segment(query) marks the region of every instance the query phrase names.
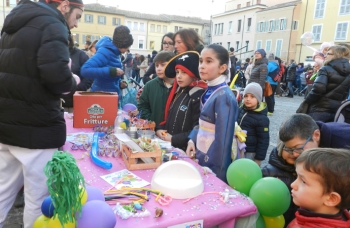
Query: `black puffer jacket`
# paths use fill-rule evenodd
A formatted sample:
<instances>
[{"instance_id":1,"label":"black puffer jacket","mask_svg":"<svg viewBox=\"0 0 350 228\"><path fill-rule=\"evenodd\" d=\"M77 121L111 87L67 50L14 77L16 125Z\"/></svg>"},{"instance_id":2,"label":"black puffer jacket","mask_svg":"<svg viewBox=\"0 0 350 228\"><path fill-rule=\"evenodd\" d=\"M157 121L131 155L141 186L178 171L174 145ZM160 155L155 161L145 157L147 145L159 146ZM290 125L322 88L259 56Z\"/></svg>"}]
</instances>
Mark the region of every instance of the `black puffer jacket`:
<instances>
[{"instance_id":1,"label":"black puffer jacket","mask_svg":"<svg viewBox=\"0 0 350 228\"><path fill-rule=\"evenodd\" d=\"M32 149L42 149L57 148L65 144L66 134L66 127L63 113L60 108L60 94L75 90L76 83L68 66L69 59L68 40L70 33L62 13L44 3L37 3L26 0L22 0L18 6L14 8L6 18L1 34L0 47L0 142L6 144Z\"/></svg>"},{"instance_id":2,"label":"black puffer jacket","mask_svg":"<svg viewBox=\"0 0 350 228\"><path fill-rule=\"evenodd\" d=\"M267 66L268 62L267 58L264 57L264 58L256 60L253 67L251 72L249 82L247 83L255 82L259 84L264 90L266 78L268 72L268 68Z\"/></svg>"},{"instance_id":3,"label":"black puffer jacket","mask_svg":"<svg viewBox=\"0 0 350 228\"><path fill-rule=\"evenodd\" d=\"M261 102L258 108L254 110L246 110L244 105L240 107L240 111L238 117L237 122L242 129L247 131L246 147L246 151L249 152L255 153L255 159L260 160L264 160L266 156L267 151L269 144L269 120L267 116L267 107L265 102Z\"/></svg>"},{"instance_id":4,"label":"black puffer jacket","mask_svg":"<svg viewBox=\"0 0 350 228\"><path fill-rule=\"evenodd\" d=\"M291 183L292 183L296 180L297 176L294 165L291 165L287 163L286 162L282 157L278 155L278 151L281 151L284 145L283 143L280 143L277 147L272 150L269 159L269 164L262 168L262 171L263 177L274 177L279 179L284 182L287 186L290 191L291 189ZM287 211L283 214L285 219L285 221L286 227L295 217L295 212L297 211L298 207L293 203L292 196L291 197L291 203Z\"/></svg>"},{"instance_id":5,"label":"black puffer jacket","mask_svg":"<svg viewBox=\"0 0 350 228\"><path fill-rule=\"evenodd\" d=\"M319 70L318 75L313 85L312 89L306 98L306 101L309 105L309 112L320 112L335 113L340 106L342 101L346 99L349 90L350 84L350 67L349 60L344 58L339 58L341 59L336 59L330 62Z\"/></svg>"},{"instance_id":6,"label":"black puffer jacket","mask_svg":"<svg viewBox=\"0 0 350 228\"><path fill-rule=\"evenodd\" d=\"M297 65L294 63L293 63L288 67L287 72L286 80L287 82L289 81L294 82L294 81L296 77L296 73Z\"/></svg>"}]
</instances>

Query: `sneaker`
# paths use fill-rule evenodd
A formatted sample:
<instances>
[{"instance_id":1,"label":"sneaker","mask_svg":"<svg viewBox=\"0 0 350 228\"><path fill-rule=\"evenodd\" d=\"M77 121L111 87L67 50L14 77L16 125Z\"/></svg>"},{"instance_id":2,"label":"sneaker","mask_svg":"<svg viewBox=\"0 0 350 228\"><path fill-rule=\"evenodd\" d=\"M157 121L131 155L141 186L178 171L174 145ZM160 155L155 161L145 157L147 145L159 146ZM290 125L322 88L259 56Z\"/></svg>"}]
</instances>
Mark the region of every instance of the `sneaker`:
<instances>
[{"instance_id":1,"label":"sneaker","mask_svg":"<svg viewBox=\"0 0 350 228\"><path fill-rule=\"evenodd\" d=\"M267 115L269 116L273 116L273 112L268 112Z\"/></svg>"}]
</instances>

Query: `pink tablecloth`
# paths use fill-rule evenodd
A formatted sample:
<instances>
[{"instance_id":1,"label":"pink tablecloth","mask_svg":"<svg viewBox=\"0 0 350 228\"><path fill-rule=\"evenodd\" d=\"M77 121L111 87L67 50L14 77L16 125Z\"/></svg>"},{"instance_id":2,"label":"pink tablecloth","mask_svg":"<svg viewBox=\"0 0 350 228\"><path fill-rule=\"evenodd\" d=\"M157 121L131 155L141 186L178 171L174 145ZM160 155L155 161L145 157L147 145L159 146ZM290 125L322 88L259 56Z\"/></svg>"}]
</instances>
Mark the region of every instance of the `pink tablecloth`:
<instances>
[{"instance_id":1,"label":"pink tablecloth","mask_svg":"<svg viewBox=\"0 0 350 228\"><path fill-rule=\"evenodd\" d=\"M203 220L203 227L212 227L217 225L221 228L234 227L235 219L256 213L257 209L250 199L238 193L238 197L230 200L227 204L223 204L219 199L218 195L207 194L196 198L186 203L182 203L182 200L174 200L167 206L160 206L153 198L143 206L151 212L151 216L143 218L130 218L126 220L117 217L117 223L116 227L137 227L142 226L142 228L151 227L159 227L163 228L174 225L199 220ZM64 146L63 149L71 152L78 161L76 161L84 177L87 184L97 187L104 191L112 187L106 182L100 176L115 172L126 168L121 158L102 158L113 163L113 167L110 171L100 168L93 164L89 157L82 159L84 152L79 150L74 152L70 150L71 144L67 142ZM205 186L205 192L212 191L221 192L230 187L213 175L203 175L202 173ZM66 118L67 133L82 132L92 132L92 129L73 128L73 119ZM151 170L131 171L135 174L151 183L152 176L155 170ZM162 208L164 212L163 216L159 218L154 218L155 210L156 206ZM189 159L185 159L193 164L203 173L201 167Z\"/></svg>"}]
</instances>

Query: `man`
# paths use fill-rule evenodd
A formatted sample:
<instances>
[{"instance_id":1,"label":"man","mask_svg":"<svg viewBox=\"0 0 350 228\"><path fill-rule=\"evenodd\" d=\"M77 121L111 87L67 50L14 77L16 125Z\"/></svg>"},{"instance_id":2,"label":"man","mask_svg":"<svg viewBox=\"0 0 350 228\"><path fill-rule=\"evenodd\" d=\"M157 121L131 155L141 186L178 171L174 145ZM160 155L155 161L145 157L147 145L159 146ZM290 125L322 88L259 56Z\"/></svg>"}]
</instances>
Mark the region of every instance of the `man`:
<instances>
[{"instance_id":1,"label":"man","mask_svg":"<svg viewBox=\"0 0 350 228\"><path fill-rule=\"evenodd\" d=\"M288 68L287 72L287 76L286 78L287 84L289 91L288 96L286 97L293 98L294 94L293 85L296 78L296 71L297 65L296 65L294 60L293 59L290 61L291 63Z\"/></svg>"},{"instance_id":2,"label":"man","mask_svg":"<svg viewBox=\"0 0 350 228\"><path fill-rule=\"evenodd\" d=\"M232 81L236 73L236 64L237 58L235 56L234 49L235 48L231 47L230 48L229 56L231 65L230 70L230 82Z\"/></svg>"},{"instance_id":3,"label":"man","mask_svg":"<svg viewBox=\"0 0 350 228\"><path fill-rule=\"evenodd\" d=\"M133 59L132 70L132 75L133 79L135 79L138 83L140 80L140 69L137 67L141 65L141 60L140 62L139 54L137 53L135 53L135 58Z\"/></svg>"},{"instance_id":4,"label":"man","mask_svg":"<svg viewBox=\"0 0 350 228\"><path fill-rule=\"evenodd\" d=\"M16 194L24 184L25 200L25 205L23 220L25 228L33 227L34 220L42 214L40 208L44 199L49 195L44 170L46 163L51 159L55 150L64 145L66 137L66 127L63 114L60 108L60 95L75 90L78 80L73 76L69 67L69 58L68 41L71 28L77 27L83 11L83 2L79 0L64 1L56 0L48 0L38 3L27 0L23 0L10 13L6 18L1 32L0 49L0 179L0 228L2 228L7 214L15 200Z\"/></svg>"},{"instance_id":5,"label":"man","mask_svg":"<svg viewBox=\"0 0 350 228\"><path fill-rule=\"evenodd\" d=\"M89 51L89 48L91 44L91 41L86 41L84 47L84 49L81 49L86 52Z\"/></svg>"},{"instance_id":6,"label":"man","mask_svg":"<svg viewBox=\"0 0 350 228\"><path fill-rule=\"evenodd\" d=\"M132 53L131 55L130 50L127 50L127 52L126 57L122 63L125 65L125 74L124 74L126 78L123 78L127 80L133 75L130 74L132 74L133 58Z\"/></svg>"}]
</instances>

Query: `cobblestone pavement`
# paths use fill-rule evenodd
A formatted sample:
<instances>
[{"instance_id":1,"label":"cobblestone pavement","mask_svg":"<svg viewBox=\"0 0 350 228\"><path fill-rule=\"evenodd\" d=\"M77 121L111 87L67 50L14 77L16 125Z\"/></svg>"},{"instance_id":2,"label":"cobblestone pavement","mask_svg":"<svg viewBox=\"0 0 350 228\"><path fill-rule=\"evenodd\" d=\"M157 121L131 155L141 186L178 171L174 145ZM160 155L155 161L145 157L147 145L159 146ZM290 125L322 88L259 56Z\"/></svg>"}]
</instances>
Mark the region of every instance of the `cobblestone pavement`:
<instances>
[{"instance_id":1,"label":"cobblestone pavement","mask_svg":"<svg viewBox=\"0 0 350 228\"><path fill-rule=\"evenodd\" d=\"M283 120L295 113L296 110L299 106L303 99L303 97L295 96L293 98L279 97L275 97L276 104L275 107L275 111L273 116L269 116L270 122L270 144L267 155L265 161L262 162L262 166L266 165L269 157L270 151L277 145L278 131L279 127ZM21 228L22 224L23 208L12 208L5 222L4 228Z\"/></svg>"}]
</instances>

